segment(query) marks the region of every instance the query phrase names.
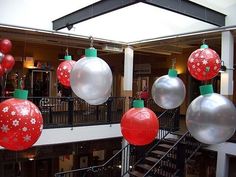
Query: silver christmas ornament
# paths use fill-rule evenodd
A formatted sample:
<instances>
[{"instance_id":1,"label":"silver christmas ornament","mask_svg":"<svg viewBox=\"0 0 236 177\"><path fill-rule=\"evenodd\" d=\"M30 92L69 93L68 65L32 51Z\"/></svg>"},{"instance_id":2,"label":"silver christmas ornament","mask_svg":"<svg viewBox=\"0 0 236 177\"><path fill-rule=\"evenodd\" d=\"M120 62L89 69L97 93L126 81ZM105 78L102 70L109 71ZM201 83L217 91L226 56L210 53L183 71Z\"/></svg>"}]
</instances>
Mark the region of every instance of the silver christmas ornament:
<instances>
[{"instance_id":1,"label":"silver christmas ornament","mask_svg":"<svg viewBox=\"0 0 236 177\"><path fill-rule=\"evenodd\" d=\"M154 83L152 87L152 96L156 104L161 107L165 109L173 109L181 105L183 102L185 98L186 92L185 86L181 79L178 78L176 70L172 69L170 69L168 75L163 76L157 79Z\"/></svg>"},{"instance_id":2,"label":"silver christmas ornament","mask_svg":"<svg viewBox=\"0 0 236 177\"><path fill-rule=\"evenodd\" d=\"M236 110L232 102L225 97L219 94L213 92L212 85L206 85L201 88L202 95L198 97L194 100L192 102L189 106L187 110L186 117L186 124L189 131L194 138L203 143L208 144L216 144L224 142L230 138L234 134L236 126Z\"/></svg>"},{"instance_id":3,"label":"silver christmas ornament","mask_svg":"<svg viewBox=\"0 0 236 177\"><path fill-rule=\"evenodd\" d=\"M4 59L4 54L0 52L0 62L1 64L3 57Z\"/></svg>"},{"instance_id":4,"label":"silver christmas ornament","mask_svg":"<svg viewBox=\"0 0 236 177\"><path fill-rule=\"evenodd\" d=\"M96 99L94 100L85 100L88 104L93 105L99 105L104 103L108 100L109 96L108 97Z\"/></svg>"},{"instance_id":5,"label":"silver christmas ornament","mask_svg":"<svg viewBox=\"0 0 236 177\"><path fill-rule=\"evenodd\" d=\"M112 73L110 68L108 64L103 60L98 57L97 56L96 49L92 48L88 49L86 49L85 53L85 57L77 61L73 67L70 74L70 81L71 87L74 93L79 97L85 100L98 100L102 104L102 100L103 98L105 103L107 97L110 95L112 83ZM91 103L94 101L88 101Z\"/></svg>"}]
</instances>

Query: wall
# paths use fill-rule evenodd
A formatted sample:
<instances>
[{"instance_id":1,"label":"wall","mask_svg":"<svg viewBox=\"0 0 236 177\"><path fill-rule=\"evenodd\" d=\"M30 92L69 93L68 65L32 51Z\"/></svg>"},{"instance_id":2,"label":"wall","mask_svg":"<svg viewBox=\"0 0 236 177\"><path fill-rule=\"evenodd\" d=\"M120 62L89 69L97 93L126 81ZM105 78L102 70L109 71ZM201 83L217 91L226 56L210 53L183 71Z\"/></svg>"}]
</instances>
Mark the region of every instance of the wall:
<instances>
[{"instance_id":1,"label":"wall","mask_svg":"<svg viewBox=\"0 0 236 177\"><path fill-rule=\"evenodd\" d=\"M39 61L41 64L46 63L50 65L52 70L51 87L51 96L56 96L57 87L56 70L61 61L58 60L58 54L63 53L64 53L65 49L65 47L56 46L48 45L37 44L26 42L12 41L13 45L13 47L11 53L15 58L20 58L23 60L27 57L33 57L35 65L36 66ZM21 78L25 73L25 75L29 74L29 70L25 68L23 68L23 61L16 61L16 63L9 75L14 75L14 73L18 72ZM69 54L72 55L74 60L78 59L79 57L76 49L69 49ZM31 86L29 86L30 82L26 83L28 88ZM27 41L27 37L25 40Z\"/></svg>"},{"instance_id":2,"label":"wall","mask_svg":"<svg viewBox=\"0 0 236 177\"><path fill-rule=\"evenodd\" d=\"M38 146L42 145L46 145L59 144L77 142L95 140L110 138L112 138L121 137L120 124L113 124L109 125L91 126L74 127L55 129L43 129L43 131L40 137L36 143L34 144ZM0 149L2 148L1 146Z\"/></svg>"}]
</instances>

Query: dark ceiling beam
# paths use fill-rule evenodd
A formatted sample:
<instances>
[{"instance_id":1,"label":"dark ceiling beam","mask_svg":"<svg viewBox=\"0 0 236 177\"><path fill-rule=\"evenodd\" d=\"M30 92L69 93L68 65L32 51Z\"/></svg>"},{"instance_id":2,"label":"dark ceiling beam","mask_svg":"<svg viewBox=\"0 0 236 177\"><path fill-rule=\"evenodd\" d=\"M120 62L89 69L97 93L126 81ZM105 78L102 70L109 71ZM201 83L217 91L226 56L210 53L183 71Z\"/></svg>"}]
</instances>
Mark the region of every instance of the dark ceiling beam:
<instances>
[{"instance_id":1,"label":"dark ceiling beam","mask_svg":"<svg viewBox=\"0 0 236 177\"><path fill-rule=\"evenodd\" d=\"M95 3L85 7L53 21L53 30L59 30L67 27L70 30L73 26L73 25L95 17L114 11L134 4L141 2L158 7L178 13L184 15L203 21L212 24L219 26L225 26L225 15L221 13L208 8L187 0L102 0Z\"/></svg>"},{"instance_id":2,"label":"dark ceiling beam","mask_svg":"<svg viewBox=\"0 0 236 177\"><path fill-rule=\"evenodd\" d=\"M184 15L203 21L214 25L221 26L225 26L225 19L226 15L208 8L195 3L188 0L143 0L142 2L162 8Z\"/></svg>"},{"instance_id":3,"label":"dark ceiling beam","mask_svg":"<svg viewBox=\"0 0 236 177\"><path fill-rule=\"evenodd\" d=\"M134 4L140 1L138 0L102 0L78 10L67 15L57 19L52 22L53 24L53 30L58 30L62 29L66 27L69 29L73 27L73 25L92 18L120 9Z\"/></svg>"}]
</instances>

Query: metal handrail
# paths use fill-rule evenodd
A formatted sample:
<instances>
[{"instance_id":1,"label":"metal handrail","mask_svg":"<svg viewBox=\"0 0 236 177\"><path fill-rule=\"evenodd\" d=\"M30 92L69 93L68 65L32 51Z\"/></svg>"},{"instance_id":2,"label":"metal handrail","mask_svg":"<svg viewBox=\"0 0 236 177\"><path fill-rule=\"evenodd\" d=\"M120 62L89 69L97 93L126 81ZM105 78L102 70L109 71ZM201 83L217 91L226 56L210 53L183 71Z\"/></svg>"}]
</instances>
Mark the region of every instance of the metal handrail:
<instances>
[{"instance_id":1,"label":"metal handrail","mask_svg":"<svg viewBox=\"0 0 236 177\"><path fill-rule=\"evenodd\" d=\"M161 141L161 140L162 139L158 140L158 142L153 145L145 154L145 156L151 152ZM168 123L171 123L169 122L173 121L174 117L175 119L176 109L175 112L172 116ZM135 166L136 165L144 159L142 158L141 158L133 165ZM159 117L159 120L162 116L163 115L169 110L165 110ZM167 133L161 138L165 138L168 134L169 135L171 131L167 131Z\"/></svg>"},{"instance_id":2,"label":"metal handrail","mask_svg":"<svg viewBox=\"0 0 236 177\"><path fill-rule=\"evenodd\" d=\"M72 170L61 172L56 173L55 176L55 177L59 177L60 175L64 175L70 173L70 174L76 172L82 171L87 172L91 171L93 172L97 172L98 169L100 169L104 167L112 161L118 156L125 151L125 149L129 148L130 146L129 144L127 145L120 150L115 154L108 160L103 164L101 165L93 166L85 168L78 169ZM159 115L159 119L163 117L164 117L165 114L168 113L169 110L165 110L162 114ZM176 109L175 111L171 117L171 120L170 118L169 122L173 121L173 119L176 113ZM168 136L167 135L170 131L169 129L164 137ZM129 170L129 169L123 174L123 175L127 174ZM134 163L137 164L137 163L138 162Z\"/></svg>"},{"instance_id":3,"label":"metal handrail","mask_svg":"<svg viewBox=\"0 0 236 177\"><path fill-rule=\"evenodd\" d=\"M159 163L166 157L167 157L167 156L169 153L171 151L178 145L180 141L182 141L189 132L187 132L189 131L185 132L183 136L177 141L176 141L174 145L169 149L168 150L154 165L144 174L144 176L148 175L157 165Z\"/></svg>"},{"instance_id":4,"label":"metal handrail","mask_svg":"<svg viewBox=\"0 0 236 177\"><path fill-rule=\"evenodd\" d=\"M171 148L166 151L164 155L151 167L143 176L144 177L150 174L150 172L156 168L158 164L160 164L165 158L169 156L170 153L171 155L171 151L176 150L176 147L184 140L186 145L186 141L185 138L190 135L190 136L192 135L188 132L190 131L186 131L180 138L180 139L177 140ZM188 155L190 156L184 159L184 163L187 164L189 161L201 147L201 143L196 141L198 143L195 148L193 152L192 151L190 155ZM181 170L179 167L172 176L175 177Z\"/></svg>"},{"instance_id":5,"label":"metal handrail","mask_svg":"<svg viewBox=\"0 0 236 177\"><path fill-rule=\"evenodd\" d=\"M127 145L120 150L115 154L108 160L103 164L101 165L93 166L85 168L77 169L63 172L59 172L55 174L55 177L60 177L61 175L65 175L65 174L77 172L81 171L90 172L88 171L96 172L97 169L105 167L106 165L122 153L125 149L130 147L129 143L128 145ZM159 114L159 120L164 115L170 110L165 110L160 116ZM177 109L176 109L171 118L169 121L170 123L171 121L175 116ZM128 170L123 174L124 175L128 173ZM166 134L164 137L165 137L168 135ZM136 161L135 165L137 163Z\"/></svg>"},{"instance_id":6,"label":"metal handrail","mask_svg":"<svg viewBox=\"0 0 236 177\"><path fill-rule=\"evenodd\" d=\"M117 156L122 152L124 152L122 151L130 146L128 143L126 146L125 146L116 153L108 160L103 164L101 165L94 166L83 168L72 170L61 172L55 173L55 177L59 177L68 173L71 173L81 171L89 171L96 172L95 169L101 168L105 166L110 162Z\"/></svg>"}]
</instances>

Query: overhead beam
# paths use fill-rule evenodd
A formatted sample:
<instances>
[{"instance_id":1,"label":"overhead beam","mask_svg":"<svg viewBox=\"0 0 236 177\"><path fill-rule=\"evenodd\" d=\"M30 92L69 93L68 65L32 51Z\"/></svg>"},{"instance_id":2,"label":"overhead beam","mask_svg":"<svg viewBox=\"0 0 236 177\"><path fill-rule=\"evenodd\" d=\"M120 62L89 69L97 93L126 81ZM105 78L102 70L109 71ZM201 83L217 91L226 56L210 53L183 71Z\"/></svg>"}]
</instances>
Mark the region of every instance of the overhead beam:
<instances>
[{"instance_id":1,"label":"overhead beam","mask_svg":"<svg viewBox=\"0 0 236 177\"><path fill-rule=\"evenodd\" d=\"M214 25L220 26L225 26L225 19L226 15L208 8L195 3L188 0L143 0L142 2L158 7L178 13L184 15L203 21Z\"/></svg>"},{"instance_id":2,"label":"overhead beam","mask_svg":"<svg viewBox=\"0 0 236 177\"><path fill-rule=\"evenodd\" d=\"M140 2L137 0L102 0L95 3L78 10L67 15L57 19L52 22L53 24L53 30L59 30L64 28L67 27L68 29L72 27L73 25L81 22L110 12L113 11L129 6L138 2Z\"/></svg>"},{"instance_id":3,"label":"overhead beam","mask_svg":"<svg viewBox=\"0 0 236 177\"><path fill-rule=\"evenodd\" d=\"M53 30L59 30L65 28L72 29L73 25L95 17L114 11L134 4L141 2L161 8L175 12L184 15L218 26L225 26L225 15L221 13L187 0L102 0L90 5L64 16L53 21Z\"/></svg>"}]
</instances>

